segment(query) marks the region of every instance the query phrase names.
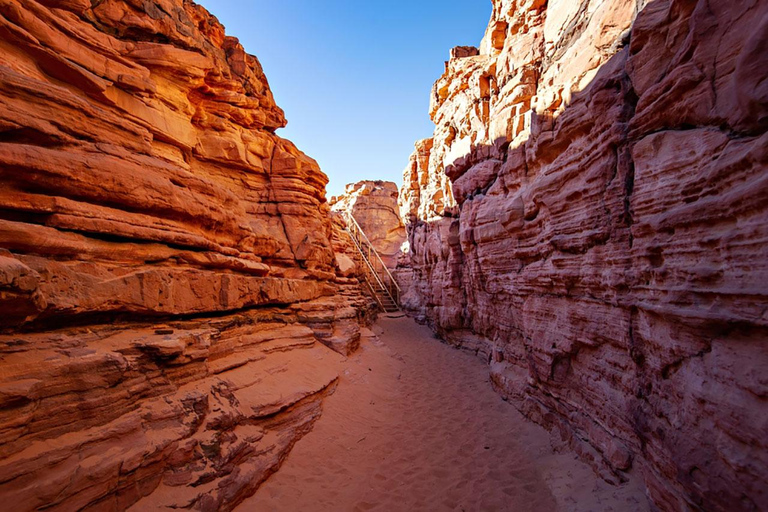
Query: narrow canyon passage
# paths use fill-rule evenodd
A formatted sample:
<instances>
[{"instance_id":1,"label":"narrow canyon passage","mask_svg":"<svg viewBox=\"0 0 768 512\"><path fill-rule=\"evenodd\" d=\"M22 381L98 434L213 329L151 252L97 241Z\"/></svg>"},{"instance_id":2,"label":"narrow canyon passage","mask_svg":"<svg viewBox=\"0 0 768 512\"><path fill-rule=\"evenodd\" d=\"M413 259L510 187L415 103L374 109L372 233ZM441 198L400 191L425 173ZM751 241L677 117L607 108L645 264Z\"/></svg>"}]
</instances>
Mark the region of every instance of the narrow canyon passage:
<instances>
[{"instance_id":1,"label":"narrow canyon passage","mask_svg":"<svg viewBox=\"0 0 768 512\"><path fill-rule=\"evenodd\" d=\"M768 512L768 85L768 0L488 0L473 2L270 2L193 0L0 0L0 512L305 511L551 511Z\"/></svg>"},{"instance_id":2,"label":"narrow canyon passage","mask_svg":"<svg viewBox=\"0 0 768 512\"><path fill-rule=\"evenodd\" d=\"M504 402L488 383L488 367L471 354L451 348L435 339L429 329L408 318L381 318L374 328L380 335L364 338L360 350L345 362L336 392L325 401L323 413L311 432L298 442L281 467L259 490L236 509L240 512L255 511L471 510L498 511L602 510L647 510L647 501L634 481L616 488L596 477L592 470L569 453L555 454L547 431L525 419L515 408Z\"/></svg>"}]
</instances>

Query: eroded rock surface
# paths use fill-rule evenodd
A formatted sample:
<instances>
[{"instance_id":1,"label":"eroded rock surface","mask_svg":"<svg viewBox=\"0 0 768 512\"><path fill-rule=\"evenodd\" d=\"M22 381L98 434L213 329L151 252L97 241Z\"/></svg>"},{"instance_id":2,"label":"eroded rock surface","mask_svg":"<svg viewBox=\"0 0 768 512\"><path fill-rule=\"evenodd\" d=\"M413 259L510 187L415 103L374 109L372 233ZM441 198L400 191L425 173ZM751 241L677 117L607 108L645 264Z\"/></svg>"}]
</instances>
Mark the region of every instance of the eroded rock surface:
<instances>
[{"instance_id":1,"label":"eroded rock surface","mask_svg":"<svg viewBox=\"0 0 768 512\"><path fill-rule=\"evenodd\" d=\"M457 48L432 91L431 115L436 125L433 138L419 142L405 174L400 199L410 243L410 268L398 273L404 287L403 304L450 342L476 352L489 362L493 385L527 416L553 429L608 480L621 483L632 468L639 469L652 499L660 509L755 510L768 508L768 402L768 316L768 204L765 199L768 157L768 109L765 42L768 32L768 5L764 2L648 1L585 1L496 0L490 24L479 49Z\"/></svg>"},{"instance_id":2,"label":"eroded rock surface","mask_svg":"<svg viewBox=\"0 0 768 512\"><path fill-rule=\"evenodd\" d=\"M398 191L396 183L383 181L362 181L347 185L344 194L331 198L330 203L333 212L348 212L352 214L388 268L395 268L401 252L401 248L406 239L406 232L400 216L400 210L398 204Z\"/></svg>"},{"instance_id":3,"label":"eroded rock surface","mask_svg":"<svg viewBox=\"0 0 768 512\"><path fill-rule=\"evenodd\" d=\"M165 507L229 511L271 473L320 412L322 397L335 386L340 354L354 350L370 310L355 281L340 275L330 240L332 232L324 190L327 180L314 161L274 132L286 124L282 110L276 106L260 64L203 8L188 0L69 2L0 0L0 307L0 500L18 510L153 510Z\"/></svg>"}]
</instances>

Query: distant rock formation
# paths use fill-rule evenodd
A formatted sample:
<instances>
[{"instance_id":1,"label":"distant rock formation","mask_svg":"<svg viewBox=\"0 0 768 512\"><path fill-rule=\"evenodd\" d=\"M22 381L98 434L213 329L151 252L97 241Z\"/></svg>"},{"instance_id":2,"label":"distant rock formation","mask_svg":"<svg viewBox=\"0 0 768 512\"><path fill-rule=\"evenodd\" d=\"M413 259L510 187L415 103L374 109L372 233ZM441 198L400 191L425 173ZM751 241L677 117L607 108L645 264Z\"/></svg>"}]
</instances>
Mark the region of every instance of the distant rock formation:
<instances>
[{"instance_id":1,"label":"distant rock formation","mask_svg":"<svg viewBox=\"0 0 768 512\"><path fill-rule=\"evenodd\" d=\"M295 441L308 430L320 411L322 398L336 383L339 357L317 340L344 354L354 349L370 309L354 280L337 277L325 187L327 179L315 162L274 132L286 124L258 62L206 10L189 0L130 1L0 1L0 370L0 500L18 510L155 510L163 507L229 511L277 468Z\"/></svg>"},{"instance_id":2,"label":"distant rock formation","mask_svg":"<svg viewBox=\"0 0 768 512\"><path fill-rule=\"evenodd\" d=\"M395 268L401 252L402 245L406 240L406 232L400 216L400 210L398 204L398 189L396 183L383 181L361 181L356 183L347 185L342 195L332 197L330 201L331 210L337 212L348 212L352 214L388 268Z\"/></svg>"},{"instance_id":3,"label":"distant rock formation","mask_svg":"<svg viewBox=\"0 0 768 512\"><path fill-rule=\"evenodd\" d=\"M491 22L478 50L456 49L432 92L430 114L436 126L433 138L418 142L405 174L400 201L410 243L410 269L397 272L404 288L403 304L450 343L475 351L489 363L493 385L530 418L549 427L611 482L621 482L632 467L640 470L653 501L662 511L695 508L717 511L768 509L768 389L765 377L768 366L768 206L766 195L768 152L768 4L764 2L707 2L702 0L592 1L495 0Z\"/></svg>"}]
</instances>

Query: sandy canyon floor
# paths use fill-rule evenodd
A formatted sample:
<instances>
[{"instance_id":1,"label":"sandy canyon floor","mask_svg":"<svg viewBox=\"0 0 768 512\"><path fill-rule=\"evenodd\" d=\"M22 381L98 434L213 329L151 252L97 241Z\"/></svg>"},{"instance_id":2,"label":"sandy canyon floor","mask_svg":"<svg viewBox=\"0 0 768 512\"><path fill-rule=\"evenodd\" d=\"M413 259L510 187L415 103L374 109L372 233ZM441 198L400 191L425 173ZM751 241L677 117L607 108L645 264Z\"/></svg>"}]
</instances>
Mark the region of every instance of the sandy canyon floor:
<instances>
[{"instance_id":1,"label":"sandy canyon floor","mask_svg":"<svg viewBox=\"0 0 768 512\"><path fill-rule=\"evenodd\" d=\"M338 387L324 405L324 413L311 432L299 441L281 468L237 511L442 511L648 511L646 499L634 480L617 488L606 483L571 454L555 452L549 432L527 420L491 390L487 367L475 356L452 348L435 339L430 330L408 318L382 318L373 329L379 335L364 338L361 350L346 361Z\"/></svg>"}]
</instances>

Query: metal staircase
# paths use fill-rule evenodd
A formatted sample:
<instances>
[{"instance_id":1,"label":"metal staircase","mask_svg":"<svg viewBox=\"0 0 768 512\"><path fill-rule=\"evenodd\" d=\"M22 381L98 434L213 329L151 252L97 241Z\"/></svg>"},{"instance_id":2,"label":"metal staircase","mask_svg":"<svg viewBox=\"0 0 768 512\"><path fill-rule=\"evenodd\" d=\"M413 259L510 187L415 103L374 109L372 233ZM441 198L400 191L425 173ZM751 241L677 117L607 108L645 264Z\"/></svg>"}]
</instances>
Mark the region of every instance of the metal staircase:
<instances>
[{"instance_id":1,"label":"metal staircase","mask_svg":"<svg viewBox=\"0 0 768 512\"><path fill-rule=\"evenodd\" d=\"M354 217L350 212L345 212L346 231L357 250L355 257L358 266L362 271L365 283L374 299L385 312L400 312L399 302L401 290L387 267Z\"/></svg>"}]
</instances>

